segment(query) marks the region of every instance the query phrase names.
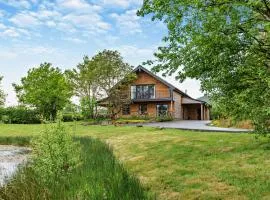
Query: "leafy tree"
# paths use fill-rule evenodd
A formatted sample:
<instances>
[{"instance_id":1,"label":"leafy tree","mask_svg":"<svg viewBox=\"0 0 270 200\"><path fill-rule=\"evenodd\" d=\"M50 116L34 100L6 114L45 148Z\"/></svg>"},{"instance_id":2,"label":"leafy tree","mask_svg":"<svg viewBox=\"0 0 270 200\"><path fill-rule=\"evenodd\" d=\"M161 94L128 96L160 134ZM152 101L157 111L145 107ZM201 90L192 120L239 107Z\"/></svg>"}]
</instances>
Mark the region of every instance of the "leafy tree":
<instances>
[{"instance_id":1,"label":"leafy tree","mask_svg":"<svg viewBox=\"0 0 270 200\"><path fill-rule=\"evenodd\" d=\"M155 55L157 59L154 61L149 61L148 64L154 64L154 72L162 71L166 74L178 73L177 78L182 81L187 77L195 78L200 80L202 84L202 89L211 95L213 100L229 115L241 120L246 119L251 119L255 125L257 131L265 134L270 132L270 40L270 2L266 0L154 0L144 0L143 6L138 14L142 16L149 14L153 16L152 20L162 20L167 26L168 30L168 34L164 39L166 45L159 47L159 51Z\"/></svg>"},{"instance_id":2,"label":"leafy tree","mask_svg":"<svg viewBox=\"0 0 270 200\"><path fill-rule=\"evenodd\" d=\"M134 80L135 76L132 72L132 68L129 64L124 62L123 59L118 51L105 50L100 52L92 58L93 65L95 69L98 73L97 74L97 84L99 87L101 94L107 95L106 101L109 115L113 120L121 110L122 105L130 103L129 92L128 93L130 83Z\"/></svg>"},{"instance_id":3,"label":"leafy tree","mask_svg":"<svg viewBox=\"0 0 270 200\"><path fill-rule=\"evenodd\" d=\"M4 105L5 101L5 95L4 91L0 88L0 106ZM1 87L1 82L3 78L4 77L0 76L0 85Z\"/></svg>"},{"instance_id":4,"label":"leafy tree","mask_svg":"<svg viewBox=\"0 0 270 200\"><path fill-rule=\"evenodd\" d=\"M86 119L87 118L94 118L96 114L97 101L98 95L98 87L96 82L97 78L97 73L98 73L95 69L93 64L89 57L85 56L83 59L83 63L81 63L77 65L77 69L69 70L66 71L67 76L68 76L71 83L75 92L76 96L80 97L81 101L81 107L82 105L84 111L83 113Z\"/></svg>"},{"instance_id":5,"label":"leafy tree","mask_svg":"<svg viewBox=\"0 0 270 200\"><path fill-rule=\"evenodd\" d=\"M27 105L33 106L33 107L37 108L41 115L46 119L50 118L55 119L58 110L62 110L66 104L70 99L72 95L72 92L70 84L67 81L64 75L59 68L52 67L50 63L43 63L39 67L30 69L28 72L27 76L21 79L21 85L13 84L18 97L19 101Z\"/></svg>"}]
</instances>

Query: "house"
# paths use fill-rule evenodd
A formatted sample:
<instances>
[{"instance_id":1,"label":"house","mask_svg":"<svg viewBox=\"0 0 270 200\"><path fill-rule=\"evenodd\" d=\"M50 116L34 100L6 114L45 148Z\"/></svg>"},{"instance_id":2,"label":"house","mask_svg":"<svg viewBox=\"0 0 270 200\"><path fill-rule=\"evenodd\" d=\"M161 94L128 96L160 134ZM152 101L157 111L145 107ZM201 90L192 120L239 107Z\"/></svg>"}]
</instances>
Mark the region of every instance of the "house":
<instances>
[{"instance_id":1,"label":"house","mask_svg":"<svg viewBox=\"0 0 270 200\"><path fill-rule=\"evenodd\" d=\"M137 74L136 80L132 83L128 92L130 100L130 104L122 106L121 112L119 113L118 117L141 116L157 117L167 115L171 116L175 119L186 120L210 120L209 109L209 105L205 101L194 99L174 86L164 80L148 70L141 66L139 66L132 71Z\"/></svg>"}]
</instances>

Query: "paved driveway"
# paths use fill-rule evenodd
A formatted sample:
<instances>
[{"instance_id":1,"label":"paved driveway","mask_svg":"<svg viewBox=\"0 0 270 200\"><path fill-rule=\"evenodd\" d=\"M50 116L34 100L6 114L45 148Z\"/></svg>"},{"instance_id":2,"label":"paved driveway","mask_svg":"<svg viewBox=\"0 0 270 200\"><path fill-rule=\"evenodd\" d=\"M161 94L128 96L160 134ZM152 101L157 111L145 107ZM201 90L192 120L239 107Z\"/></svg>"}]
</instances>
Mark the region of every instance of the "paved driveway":
<instances>
[{"instance_id":1,"label":"paved driveway","mask_svg":"<svg viewBox=\"0 0 270 200\"><path fill-rule=\"evenodd\" d=\"M197 130L204 131L223 132L248 132L252 131L248 129L228 128L224 128L211 126L207 125L212 121L193 120L183 120L179 121L164 122L160 122L148 123L142 125L144 126L156 127L163 128L171 128L187 130Z\"/></svg>"}]
</instances>

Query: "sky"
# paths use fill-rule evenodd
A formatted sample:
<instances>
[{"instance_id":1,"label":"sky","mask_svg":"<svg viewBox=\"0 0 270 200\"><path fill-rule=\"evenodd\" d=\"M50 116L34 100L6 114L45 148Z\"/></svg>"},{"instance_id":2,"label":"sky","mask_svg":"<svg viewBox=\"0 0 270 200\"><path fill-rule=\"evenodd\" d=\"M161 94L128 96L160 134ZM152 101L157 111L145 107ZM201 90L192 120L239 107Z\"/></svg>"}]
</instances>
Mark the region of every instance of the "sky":
<instances>
[{"instance_id":1,"label":"sky","mask_svg":"<svg viewBox=\"0 0 270 200\"><path fill-rule=\"evenodd\" d=\"M27 72L30 68L39 66L39 63L48 62L64 70L73 68L80 63L85 55L92 56L105 49L118 50L124 58L124 61L135 67L139 65L146 60L153 59L153 54L162 43L162 38L166 35L167 31L166 26L161 22L152 22L149 16L143 18L136 15L136 11L142 6L142 0L0 0L0 76L4 76L2 87L7 95L6 105L17 105L16 95L12 87L12 83L19 83L22 76L26 76ZM188 79L183 83L178 83L173 76L164 78L183 91L187 90L188 94L195 98L202 96L200 89L200 82Z\"/></svg>"}]
</instances>

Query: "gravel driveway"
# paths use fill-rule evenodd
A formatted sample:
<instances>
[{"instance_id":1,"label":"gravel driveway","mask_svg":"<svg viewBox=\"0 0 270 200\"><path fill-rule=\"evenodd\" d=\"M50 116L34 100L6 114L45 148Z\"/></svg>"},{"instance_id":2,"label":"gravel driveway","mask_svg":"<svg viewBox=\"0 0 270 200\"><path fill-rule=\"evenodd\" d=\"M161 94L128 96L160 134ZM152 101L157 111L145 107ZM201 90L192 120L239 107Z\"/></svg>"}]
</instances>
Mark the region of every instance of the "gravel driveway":
<instances>
[{"instance_id":1,"label":"gravel driveway","mask_svg":"<svg viewBox=\"0 0 270 200\"><path fill-rule=\"evenodd\" d=\"M142 125L145 126L153 127L166 128L171 128L187 130L209 131L218 132L249 132L252 130L247 129L229 128L224 128L212 126L207 125L211 123L211 121L193 120L182 120L180 121L161 122L147 123Z\"/></svg>"}]
</instances>

